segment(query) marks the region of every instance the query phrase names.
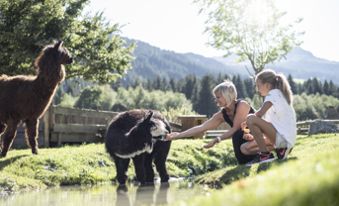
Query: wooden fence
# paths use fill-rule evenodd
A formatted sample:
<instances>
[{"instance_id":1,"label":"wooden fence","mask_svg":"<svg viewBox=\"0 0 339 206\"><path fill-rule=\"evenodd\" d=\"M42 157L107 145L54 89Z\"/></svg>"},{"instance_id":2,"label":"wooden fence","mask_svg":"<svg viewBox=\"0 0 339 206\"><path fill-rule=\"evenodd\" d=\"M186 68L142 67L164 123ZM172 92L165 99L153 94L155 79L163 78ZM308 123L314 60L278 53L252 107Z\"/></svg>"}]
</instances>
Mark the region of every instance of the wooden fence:
<instances>
[{"instance_id":1,"label":"wooden fence","mask_svg":"<svg viewBox=\"0 0 339 206\"><path fill-rule=\"evenodd\" d=\"M58 146L65 144L103 142L104 134L109 123L118 112L102 111L83 109L66 108L55 106L51 106L40 120L39 127L39 137L38 139L39 147L49 147ZM24 138L24 128L21 124L18 129L17 136L13 143L13 148L27 148ZM182 131L182 126L174 123L170 123L173 131Z\"/></svg>"},{"instance_id":2,"label":"wooden fence","mask_svg":"<svg viewBox=\"0 0 339 206\"><path fill-rule=\"evenodd\" d=\"M95 142L101 142L105 131L108 124L118 113L116 112L102 111L68 108L56 107L52 106L45 115L44 118L45 127L44 128L45 145L46 147L58 145L59 146L64 143L78 143Z\"/></svg>"},{"instance_id":3,"label":"wooden fence","mask_svg":"<svg viewBox=\"0 0 339 206\"><path fill-rule=\"evenodd\" d=\"M317 120L306 120L308 121L303 121L297 122L297 134L309 134L310 129L310 125L316 121L319 121ZM320 120L323 122L327 122L333 124L335 124L337 126L337 130L338 132L339 124L339 119L327 119L325 120Z\"/></svg>"},{"instance_id":4,"label":"wooden fence","mask_svg":"<svg viewBox=\"0 0 339 206\"><path fill-rule=\"evenodd\" d=\"M67 108L51 106L40 120L39 127L39 137L38 139L39 147L59 146L66 143L70 144L75 143L98 142L103 141L103 136L107 126L114 116L118 114L117 112L102 111ZM27 148L24 138L24 130L23 125L19 125L17 136L13 144L13 148Z\"/></svg>"}]
</instances>

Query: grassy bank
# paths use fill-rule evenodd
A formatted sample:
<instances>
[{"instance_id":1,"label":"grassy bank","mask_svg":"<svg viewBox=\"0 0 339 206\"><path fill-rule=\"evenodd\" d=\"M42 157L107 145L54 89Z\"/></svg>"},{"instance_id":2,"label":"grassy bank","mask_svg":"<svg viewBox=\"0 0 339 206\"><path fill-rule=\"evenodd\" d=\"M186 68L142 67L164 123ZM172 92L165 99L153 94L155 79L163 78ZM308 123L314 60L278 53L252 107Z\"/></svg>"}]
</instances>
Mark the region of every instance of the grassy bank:
<instances>
[{"instance_id":1,"label":"grassy bank","mask_svg":"<svg viewBox=\"0 0 339 206\"><path fill-rule=\"evenodd\" d=\"M222 185L224 187L207 197L197 197L188 203L182 203L179 205L192 205L196 206L203 205L232 205L251 206L256 205L261 206L284 205L295 206L326 205L339 205L339 135L319 135L308 137L300 137L296 146L287 161L277 161L250 167L240 166L233 166L224 168L199 177L197 181L202 183Z\"/></svg>"},{"instance_id":2,"label":"grassy bank","mask_svg":"<svg viewBox=\"0 0 339 206\"><path fill-rule=\"evenodd\" d=\"M178 140L173 142L168 161L168 169L171 176L192 177L198 183L211 185L222 189L215 192L209 197L198 197L189 203L180 203L184 205L221 205L225 202L229 205L309 205L313 203L339 203L335 198L339 196L339 140L339 136L334 134L306 136L299 136L295 147L287 161L276 161L271 163L249 167L238 166L234 157L230 141L225 141L210 150L202 150L203 140ZM112 181L115 176L115 166L105 151L103 144L88 144L90 145L73 146L51 149L41 149L38 156L31 155L30 150L11 150L6 158L0 159L0 195L24 190L41 189L52 186L91 184L98 184ZM128 172L130 178L134 175L131 167Z\"/></svg>"},{"instance_id":3,"label":"grassy bank","mask_svg":"<svg viewBox=\"0 0 339 206\"><path fill-rule=\"evenodd\" d=\"M19 150L11 150L6 158L0 158L0 195L20 191L36 189L42 189L52 186L95 184L111 182L116 175L114 163L105 151L103 144L87 144L89 145L71 146L66 146L61 148L45 149L39 149L39 155L32 155L29 149ZM221 168L226 164L235 164L235 160L228 144L226 150L224 145L220 145L213 150L205 151L201 150L202 140L180 140L173 143L168 163L168 169L171 176L182 177L187 177L204 173L205 171L209 171ZM134 174L134 170L131 163L128 176L133 179Z\"/></svg>"}]
</instances>

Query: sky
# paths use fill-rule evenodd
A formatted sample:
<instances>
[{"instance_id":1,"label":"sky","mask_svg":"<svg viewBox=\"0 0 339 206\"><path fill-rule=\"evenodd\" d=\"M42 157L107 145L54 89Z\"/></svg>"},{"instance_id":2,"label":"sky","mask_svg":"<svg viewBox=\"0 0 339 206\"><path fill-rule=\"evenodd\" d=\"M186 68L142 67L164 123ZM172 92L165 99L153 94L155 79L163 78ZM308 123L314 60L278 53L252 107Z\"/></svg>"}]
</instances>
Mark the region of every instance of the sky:
<instances>
[{"instance_id":1,"label":"sky","mask_svg":"<svg viewBox=\"0 0 339 206\"><path fill-rule=\"evenodd\" d=\"M192 3L193 0L92 0L86 11L102 11L107 21L121 25L121 34L122 36L146 42L161 49L174 51L180 53L190 52L203 55L207 57L222 56L224 53L207 45L209 37L204 32L205 27L204 23L205 17L199 14L197 5ZM325 59L339 62L339 0L276 0L277 5L280 10L287 12L287 18L291 19L303 18L297 29L306 33L302 36L303 43L300 47L311 52L316 56Z\"/></svg>"}]
</instances>

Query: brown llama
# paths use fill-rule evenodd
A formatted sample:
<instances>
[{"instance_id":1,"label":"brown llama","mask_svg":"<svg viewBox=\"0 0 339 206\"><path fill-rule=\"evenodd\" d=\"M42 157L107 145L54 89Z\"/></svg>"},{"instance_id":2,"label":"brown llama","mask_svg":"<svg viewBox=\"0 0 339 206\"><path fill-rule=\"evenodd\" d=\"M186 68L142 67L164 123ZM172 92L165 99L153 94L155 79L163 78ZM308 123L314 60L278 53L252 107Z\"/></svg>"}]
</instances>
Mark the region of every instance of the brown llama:
<instances>
[{"instance_id":1,"label":"brown llama","mask_svg":"<svg viewBox=\"0 0 339 206\"><path fill-rule=\"evenodd\" d=\"M63 42L59 41L53 45L49 45L44 48L36 59L34 65L37 71L37 76L28 76L20 75L11 77L4 75L0 75L0 124L1 144L1 156L5 157L16 135L17 127L19 123L24 122L26 127L25 131L26 135L27 143L31 148L33 154L38 154L38 141L37 143L39 119L47 109L50 104L59 83L63 81L65 76L65 72L63 64L69 64L73 61L67 49L62 46Z\"/></svg>"}]
</instances>

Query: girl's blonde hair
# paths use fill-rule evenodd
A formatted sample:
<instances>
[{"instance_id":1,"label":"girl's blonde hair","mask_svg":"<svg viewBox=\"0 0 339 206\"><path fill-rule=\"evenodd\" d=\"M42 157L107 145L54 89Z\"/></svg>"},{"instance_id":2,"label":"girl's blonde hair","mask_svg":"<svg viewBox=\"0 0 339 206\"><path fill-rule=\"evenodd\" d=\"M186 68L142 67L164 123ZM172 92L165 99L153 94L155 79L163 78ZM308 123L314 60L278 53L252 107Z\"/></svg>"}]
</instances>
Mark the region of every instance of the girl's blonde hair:
<instances>
[{"instance_id":1,"label":"girl's blonde hair","mask_svg":"<svg viewBox=\"0 0 339 206\"><path fill-rule=\"evenodd\" d=\"M280 89L288 103L289 104L291 105L293 101L293 94L292 92L288 81L284 74L280 73L276 73L276 72L270 69L265 69L256 75L255 81L259 80L263 83L268 83L272 85L272 89Z\"/></svg>"},{"instance_id":2,"label":"girl's blonde hair","mask_svg":"<svg viewBox=\"0 0 339 206\"><path fill-rule=\"evenodd\" d=\"M219 93L225 98L226 102L230 103L235 100L237 99L237 91L235 85L230 81L226 80L213 88L213 94L218 93Z\"/></svg>"}]
</instances>

